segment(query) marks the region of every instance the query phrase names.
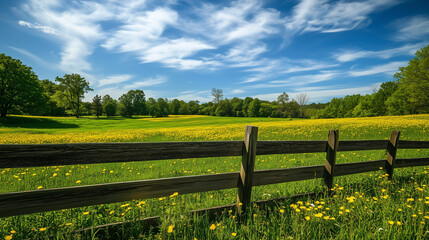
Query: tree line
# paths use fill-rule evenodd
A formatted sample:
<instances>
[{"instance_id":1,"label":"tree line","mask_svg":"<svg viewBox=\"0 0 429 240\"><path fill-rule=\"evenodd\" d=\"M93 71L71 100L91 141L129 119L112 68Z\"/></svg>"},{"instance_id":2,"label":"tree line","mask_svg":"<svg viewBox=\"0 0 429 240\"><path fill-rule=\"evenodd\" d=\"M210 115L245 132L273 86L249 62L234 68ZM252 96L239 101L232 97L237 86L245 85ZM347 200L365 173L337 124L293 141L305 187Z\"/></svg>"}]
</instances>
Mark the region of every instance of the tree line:
<instances>
[{"instance_id":1,"label":"tree line","mask_svg":"<svg viewBox=\"0 0 429 240\"><path fill-rule=\"evenodd\" d=\"M286 91L279 95L276 101L267 101L249 97L242 99L236 97L223 99L223 90L214 88L212 90L213 102L202 103L196 100L187 102L177 99L169 100L165 98L146 98L144 91L139 89L131 90L115 99L108 95L101 96L97 94L90 103L83 101L85 93L94 90L89 86L89 82L78 74L66 74L62 77L56 77L55 81L46 80L39 80L36 74L19 60L0 53L0 116L5 118L7 114L24 114L50 116L60 116L73 115L77 117L84 115L94 115L98 117L104 115L108 117L119 115L125 117L130 117L140 115L149 115L155 117L164 117L170 114L191 115L195 114L202 115L241 117L288 117L293 118L300 117L323 118L356 117L429 113L429 45L416 52L416 57L409 62L408 66L399 68L399 70L394 76L395 81L382 83L379 89L370 94L364 95L349 95L342 98L333 98L329 103L316 103L308 104L309 97L304 93L297 95L295 99L290 99Z\"/></svg>"}]
</instances>

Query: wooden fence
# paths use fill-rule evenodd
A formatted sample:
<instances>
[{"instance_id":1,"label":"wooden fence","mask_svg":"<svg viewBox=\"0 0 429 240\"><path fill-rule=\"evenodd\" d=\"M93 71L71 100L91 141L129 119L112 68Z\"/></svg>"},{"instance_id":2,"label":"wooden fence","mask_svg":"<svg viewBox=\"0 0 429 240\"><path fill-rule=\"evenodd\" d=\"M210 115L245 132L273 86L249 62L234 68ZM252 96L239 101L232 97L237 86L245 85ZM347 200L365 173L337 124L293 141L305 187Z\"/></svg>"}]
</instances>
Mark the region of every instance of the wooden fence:
<instances>
[{"instance_id":1,"label":"wooden fence","mask_svg":"<svg viewBox=\"0 0 429 240\"><path fill-rule=\"evenodd\" d=\"M66 165L157 160L235 156L242 156L241 172L206 175L178 177L102 184L83 186L5 193L0 194L0 217L4 217L71 208L141 199L154 198L168 196L176 192L183 194L234 188L238 188L237 207L239 214L250 205L252 187L264 185L296 181L318 178L324 178L324 184L331 189L334 176L340 176L379 170L382 166L392 178L394 168L429 165L429 158L396 159L396 149L417 149L429 148L429 141L405 141L399 140L400 131L393 131L389 140L365 140L339 141L339 130L330 130L327 141L257 141L258 128L253 126L247 126L244 141L190 142L136 143L95 143L73 144L26 144L22 145L0 144L0 168L19 168ZM254 171L255 159L256 155L304 153L315 153L326 152L326 163L322 165ZM382 160L336 164L336 153L341 151L377 150L382 149L387 150L387 158Z\"/></svg>"}]
</instances>

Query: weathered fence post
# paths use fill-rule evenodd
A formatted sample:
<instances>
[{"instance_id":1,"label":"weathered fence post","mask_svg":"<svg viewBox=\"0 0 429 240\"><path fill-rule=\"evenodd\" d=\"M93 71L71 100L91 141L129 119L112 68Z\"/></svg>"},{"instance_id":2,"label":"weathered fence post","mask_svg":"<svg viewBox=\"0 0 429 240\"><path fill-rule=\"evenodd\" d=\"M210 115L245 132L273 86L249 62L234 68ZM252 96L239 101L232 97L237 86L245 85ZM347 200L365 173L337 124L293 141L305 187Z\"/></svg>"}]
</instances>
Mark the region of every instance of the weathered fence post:
<instances>
[{"instance_id":1,"label":"weathered fence post","mask_svg":"<svg viewBox=\"0 0 429 240\"><path fill-rule=\"evenodd\" d=\"M238 185L237 208L239 215L242 216L246 210L250 205L251 198L251 194L255 161L257 140L258 128L254 126L246 126L244 142L242 157L242 161L239 180Z\"/></svg>"},{"instance_id":2,"label":"weathered fence post","mask_svg":"<svg viewBox=\"0 0 429 240\"><path fill-rule=\"evenodd\" d=\"M397 146L400 135L400 131L392 131L390 136L390 140L388 141L387 152L387 157L385 167L386 172L387 172L389 180L390 179L392 179L393 172L396 156L397 150Z\"/></svg>"},{"instance_id":3,"label":"weathered fence post","mask_svg":"<svg viewBox=\"0 0 429 240\"><path fill-rule=\"evenodd\" d=\"M323 176L325 185L330 189L333 187L333 182L334 170L336 159L336 155L338 147L339 141L339 130L330 130L328 135L328 139L326 153L326 158L324 172Z\"/></svg>"}]
</instances>

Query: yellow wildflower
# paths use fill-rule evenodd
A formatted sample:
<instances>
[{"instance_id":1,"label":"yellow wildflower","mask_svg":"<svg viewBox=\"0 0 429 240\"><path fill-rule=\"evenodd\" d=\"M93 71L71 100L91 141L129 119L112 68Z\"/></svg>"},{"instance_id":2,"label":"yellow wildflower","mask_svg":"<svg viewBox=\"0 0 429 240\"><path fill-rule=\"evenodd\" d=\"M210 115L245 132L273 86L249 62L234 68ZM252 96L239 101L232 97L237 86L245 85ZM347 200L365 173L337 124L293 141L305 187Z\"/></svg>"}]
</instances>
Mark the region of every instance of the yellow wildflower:
<instances>
[{"instance_id":1,"label":"yellow wildflower","mask_svg":"<svg viewBox=\"0 0 429 240\"><path fill-rule=\"evenodd\" d=\"M175 225L170 225L168 228L167 232L170 233L172 233L174 229Z\"/></svg>"}]
</instances>

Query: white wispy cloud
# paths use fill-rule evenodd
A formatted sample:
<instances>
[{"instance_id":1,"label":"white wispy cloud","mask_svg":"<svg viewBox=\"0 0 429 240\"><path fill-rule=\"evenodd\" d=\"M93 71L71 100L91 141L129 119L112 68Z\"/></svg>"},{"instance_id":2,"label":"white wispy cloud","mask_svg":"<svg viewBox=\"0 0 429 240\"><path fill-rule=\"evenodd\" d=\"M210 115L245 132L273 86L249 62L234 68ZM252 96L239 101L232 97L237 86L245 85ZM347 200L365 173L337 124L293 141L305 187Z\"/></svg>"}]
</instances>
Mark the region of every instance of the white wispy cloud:
<instances>
[{"instance_id":1,"label":"white wispy cloud","mask_svg":"<svg viewBox=\"0 0 429 240\"><path fill-rule=\"evenodd\" d=\"M19 25L34 29L35 29L48 34L57 34L58 31L55 29L51 27L47 26L43 26L39 24L35 24L25 21L20 20L18 23Z\"/></svg>"},{"instance_id":2,"label":"white wispy cloud","mask_svg":"<svg viewBox=\"0 0 429 240\"><path fill-rule=\"evenodd\" d=\"M213 100L213 98L210 93L210 91L189 90L188 90L180 93L177 95L170 95L172 96L168 99L178 99L186 101L190 101L195 100L202 102L208 102Z\"/></svg>"},{"instance_id":3,"label":"white wispy cloud","mask_svg":"<svg viewBox=\"0 0 429 240\"><path fill-rule=\"evenodd\" d=\"M134 13L124 16L118 20L123 23L102 45L102 46L108 49L117 49L121 52L135 52L139 54L144 54L140 52L148 49L158 42L164 31L168 26L175 25L178 19L178 13L175 11L167 7L159 7L155 9L143 11L140 14Z\"/></svg>"},{"instance_id":4,"label":"white wispy cloud","mask_svg":"<svg viewBox=\"0 0 429 240\"><path fill-rule=\"evenodd\" d=\"M292 77L289 78L284 80L279 80L271 81L268 83L274 84L278 84L293 85L297 86L326 81L336 78L339 74L336 72L322 72L322 73L310 75L304 75Z\"/></svg>"},{"instance_id":5,"label":"white wispy cloud","mask_svg":"<svg viewBox=\"0 0 429 240\"><path fill-rule=\"evenodd\" d=\"M235 89L230 92L233 94L240 94L246 92L244 90L240 89Z\"/></svg>"},{"instance_id":6,"label":"white wispy cloud","mask_svg":"<svg viewBox=\"0 0 429 240\"><path fill-rule=\"evenodd\" d=\"M48 62L25 49L21 48L13 47L14 46L10 46L8 47L32 59L39 64L48 69L53 70L58 70L58 65L53 63Z\"/></svg>"},{"instance_id":7,"label":"white wispy cloud","mask_svg":"<svg viewBox=\"0 0 429 240\"><path fill-rule=\"evenodd\" d=\"M388 59L395 56L407 55L411 56L414 55L417 50L427 45L426 43L418 43L414 44L407 44L401 47L388 49L377 51L367 51L369 50L359 51L348 50L335 54L334 53L334 58L341 62L348 62L363 58L375 58Z\"/></svg>"},{"instance_id":8,"label":"white wispy cloud","mask_svg":"<svg viewBox=\"0 0 429 240\"><path fill-rule=\"evenodd\" d=\"M255 74L251 75L240 83L250 83L259 81L272 79L280 77L287 78L287 74L300 73L300 72L313 71L331 69L340 65L326 62L315 61L310 59L296 59L294 60L286 58L276 59L277 60L265 59L259 60L260 65L255 67L244 70L247 72L256 72Z\"/></svg>"},{"instance_id":9,"label":"white wispy cloud","mask_svg":"<svg viewBox=\"0 0 429 240\"><path fill-rule=\"evenodd\" d=\"M287 18L287 21L285 25L286 29L296 33L315 32L329 33L346 31L361 27L367 26L370 22L369 15L374 12L397 4L399 1L391 0L377 0L355 1L350 2L342 1L314 0L304 0L294 7L292 16Z\"/></svg>"},{"instance_id":10,"label":"white wispy cloud","mask_svg":"<svg viewBox=\"0 0 429 240\"><path fill-rule=\"evenodd\" d=\"M151 86L158 85L162 84L168 81L166 77L164 76L155 76L157 77L149 78L145 79L141 81L137 81L123 86L123 89L128 90Z\"/></svg>"},{"instance_id":11,"label":"white wispy cloud","mask_svg":"<svg viewBox=\"0 0 429 240\"><path fill-rule=\"evenodd\" d=\"M302 91L299 88L299 91L292 91L287 93L291 99L296 99L296 96L302 92L305 92L309 98L309 102L326 102L335 97L342 97L348 95L359 94L363 95L372 93L372 89L375 87L379 87L381 83L377 83L368 86L358 87L343 88L333 89L325 90L312 90L310 89ZM277 93L263 94L258 94L251 97L262 99L261 100L275 101L282 92Z\"/></svg>"},{"instance_id":12,"label":"white wispy cloud","mask_svg":"<svg viewBox=\"0 0 429 240\"><path fill-rule=\"evenodd\" d=\"M91 65L86 59L93 51L96 42L102 39L104 34L98 22L111 19L114 15L102 4L94 2L86 2L81 5L74 8L71 7L64 10L58 10L64 3L59 0L44 1L30 0L22 5L22 10L30 16L35 23L25 21L21 21L21 25L39 30L49 34L55 33L53 39L60 41L62 45L61 59L60 64L61 69L66 72L75 72L80 73L91 70Z\"/></svg>"},{"instance_id":13,"label":"white wispy cloud","mask_svg":"<svg viewBox=\"0 0 429 240\"><path fill-rule=\"evenodd\" d=\"M396 40L402 41L419 40L425 37L427 38L429 35L429 18L425 16L415 16L415 17L403 19L398 20L396 24L398 28L398 31L395 37Z\"/></svg>"},{"instance_id":14,"label":"white wispy cloud","mask_svg":"<svg viewBox=\"0 0 429 240\"><path fill-rule=\"evenodd\" d=\"M133 77L133 75L127 74L122 74L118 75L112 75L105 78L99 80L98 83L98 87L106 86L107 85L116 84L128 81L132 79Z\"/></svg>"},{"instance_id":15,"label":"white wispy cloud","mask_svg":"<svg viewBox=\"0 0 429 240\"><path fill-rule=\"evenodd\" d=\"M399 67L402 67L407 66L408 62L406 61L394 61L396 62L391 62L386 64L378 65L364 69L356 70L348 72L350 76L355 77L372 75L379 74L383 74L392 75L396 72L397 72Z\"/></svg>"}]
</instances>

